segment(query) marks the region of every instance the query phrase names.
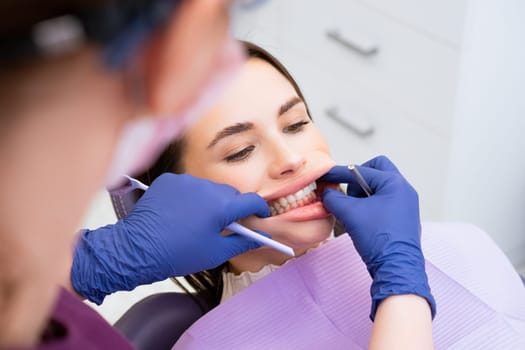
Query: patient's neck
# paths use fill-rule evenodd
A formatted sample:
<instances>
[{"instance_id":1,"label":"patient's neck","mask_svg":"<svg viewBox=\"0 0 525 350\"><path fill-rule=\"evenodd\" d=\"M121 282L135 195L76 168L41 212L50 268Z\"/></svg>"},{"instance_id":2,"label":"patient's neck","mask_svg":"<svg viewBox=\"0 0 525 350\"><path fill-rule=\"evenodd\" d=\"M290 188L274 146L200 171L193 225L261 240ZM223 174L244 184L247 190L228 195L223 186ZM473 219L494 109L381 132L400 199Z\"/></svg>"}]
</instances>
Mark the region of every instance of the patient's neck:
<instances>
[{"instance_id":1,"label":"patient's neck","mask_svg":"<svg viewBox=\"0 0 525 350\"><path fill-rule=\"evenodd\" d=\"M272 248L266 247L262 247L237 256L229 260L229 271L237 275L247 271L250 272L257 272L267 265L274 265L279 266L283 264L287 261L293 258L278 251ZM294 250L296 258L304 254L309 250L319 246L319 242L307 248Z\"/></svg>"}]
</instances>

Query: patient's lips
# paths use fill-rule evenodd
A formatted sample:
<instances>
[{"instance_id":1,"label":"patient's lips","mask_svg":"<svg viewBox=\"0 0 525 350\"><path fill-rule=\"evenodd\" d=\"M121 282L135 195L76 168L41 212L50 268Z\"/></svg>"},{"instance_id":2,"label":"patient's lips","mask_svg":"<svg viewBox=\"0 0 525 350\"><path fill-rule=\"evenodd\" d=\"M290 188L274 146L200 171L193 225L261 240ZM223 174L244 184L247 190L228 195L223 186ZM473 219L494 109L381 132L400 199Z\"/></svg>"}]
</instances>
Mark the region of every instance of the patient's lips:
<instances>
[{"instance_id":1,"label":"patient's lips","mask_svg":"<svg viewBox=\"0 0 525 350\"><path fill-rule=\"evenodd\" d=\"M271 216L278 216L291 221L303 221L323 218L328 216L331 214L323 207L321 200L321 195L323 190L328 187L337 187L337 185L325 183L318 183L314 181L303 188L293 193L278 198L269 202Z\"/></svg>"},{"instance_id":2,"label":"patient's lips","mask_svg":"<svg viewBox=\"0 0 525 350\"><path fill-rule=\"evenodd\" d=\"M317 152L312 155L309 162L310 166L304 169L301 173L297 173L291 178L284 179L285 181L272 188L267 187L265 191L258 192L267 202L270 208L271 217L266 220L304 221L320 219L325 218L331 215L323 206L321 199L321 195L325 188L330 187L338 188L338 185L323 182L317 180L322 176L328 172L335 164L325 153Z\"/></svg>"}]
</instances>

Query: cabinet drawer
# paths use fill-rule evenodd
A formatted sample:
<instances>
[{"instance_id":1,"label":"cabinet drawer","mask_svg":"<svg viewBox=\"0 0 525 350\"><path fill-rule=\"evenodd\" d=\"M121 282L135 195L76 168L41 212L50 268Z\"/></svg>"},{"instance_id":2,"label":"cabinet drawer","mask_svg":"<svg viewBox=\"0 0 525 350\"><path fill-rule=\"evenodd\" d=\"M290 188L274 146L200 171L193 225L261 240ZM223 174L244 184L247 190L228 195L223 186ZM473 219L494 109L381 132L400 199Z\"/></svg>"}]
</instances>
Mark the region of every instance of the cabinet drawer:
<instances>
[{"instance_id":1,"label":"cabinet drawer","mask_svg":"<svg viewBox=\"0 0 525 350\"><path fill-rule=\"evenodd\" d=\"M323 1L317 13L327 8L333 11L329 16L319 16L318 26L308 25L308 32L295 33L295 38L289 38L290 42L300 43L299 36L306 40L296 49L304 52L305 57L312 57L317 63L316 69L325 72L331 71L339 79L354 81L376 92L393 105L406 112L405 115L415 121L431 127L444 135L448 135L454 107L459 54L456 50L437 43L418 33L413 31L398 23L369 9L356 1L344 1L330 0ZM376 45L378 51L375 55L367 56L352 50L328 38L325 32L337 30L343 40L361 42L369 48Z\"/></svg>"},{"instance_id":2,"label":"cabinet drawer","mask_svg":"<svg viewBox=\"0 0 525 350\"><path fill-rule=\"evenodd\" d=\"M466 0L362 0L358 0L362 3L377 11L393 18L406 26L411 27L432 39L440 41L448 45L459 48L462 40L464 21L466 9Z\"/></svg>"}]
</instances>

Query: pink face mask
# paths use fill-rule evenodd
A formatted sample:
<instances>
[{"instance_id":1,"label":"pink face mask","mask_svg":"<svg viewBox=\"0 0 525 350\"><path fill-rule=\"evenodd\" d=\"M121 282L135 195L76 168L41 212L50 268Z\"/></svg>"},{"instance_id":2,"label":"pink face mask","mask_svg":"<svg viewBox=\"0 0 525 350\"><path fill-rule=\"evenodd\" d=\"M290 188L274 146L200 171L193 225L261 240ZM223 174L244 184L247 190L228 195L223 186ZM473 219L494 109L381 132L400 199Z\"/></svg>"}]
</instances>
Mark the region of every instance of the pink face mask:
<instances>
[{"instance_id":1,"label":"pink face mask","mask_svg":"<svg viewBox=\"0 0 525 350\"><path fill-rule=\"evenodd\" d=\"M218 63L218 68L210 78L194 104L185 110L179 112L170 117L147 117L135 119L127 123L122 132L113 157L113 161L106 179L106 188L112 188L118 185L124 174L133 175L145 170L152 164L167 145L178 137L215 103L227 85L233 78L238 71L244 59L243 51L239 43L230 41L224 48Z\"/></svg>"}]
</instances>

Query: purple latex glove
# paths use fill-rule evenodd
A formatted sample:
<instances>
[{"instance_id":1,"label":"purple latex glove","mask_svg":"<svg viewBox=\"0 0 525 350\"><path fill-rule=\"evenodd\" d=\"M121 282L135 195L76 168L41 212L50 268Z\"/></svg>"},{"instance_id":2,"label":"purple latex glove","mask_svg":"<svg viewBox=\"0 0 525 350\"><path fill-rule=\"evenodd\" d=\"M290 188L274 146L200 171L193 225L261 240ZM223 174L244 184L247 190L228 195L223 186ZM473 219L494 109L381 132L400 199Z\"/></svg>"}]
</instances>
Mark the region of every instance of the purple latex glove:
<instances>
[{"instance_id":1,"label":"purple latex glove","mask_svg":"<svg viewBox=\"0 0 525 350\"><path fill-rule=\"evenodd\" d=\"M130 290L140 285L163 280L169 277L184 275L216 267L237 255L261 246L260 244L237 234L226 236L220 234L228 224L251 215L266 217L270 214L268 205L261 197L254 193L241 194L231 186L216 183L191 176L166 173L156 179L135 206L128 216L113 225L109 225L96 230L87 230L83 232L76 247L71 274L71 281L77 292L90 300L100 304L106 295L121 290Z\"/></svg>"},{"instance_id":2,"label":"purple latex glove","mask_svg":"<svg viewBox=\"0 0 525 350\"><path fill-rule=\"evenodd\" d=\"M323 181L348 184L348 195L332 189L325 190L323 194L323 204L344 226L366 266L373 280L371 288L372 306L370 318L374 319L379 303L390 295L413 294L426 298L430 305L433 318L436 311L435 301L430 291L426 274L424 257L421 250L421 230L418 199L417 193L388 158L379 156L357 167L374 194L365 198L353 174L346 166L336 166L320 179Z\"/></svg>"}]
</instances>

